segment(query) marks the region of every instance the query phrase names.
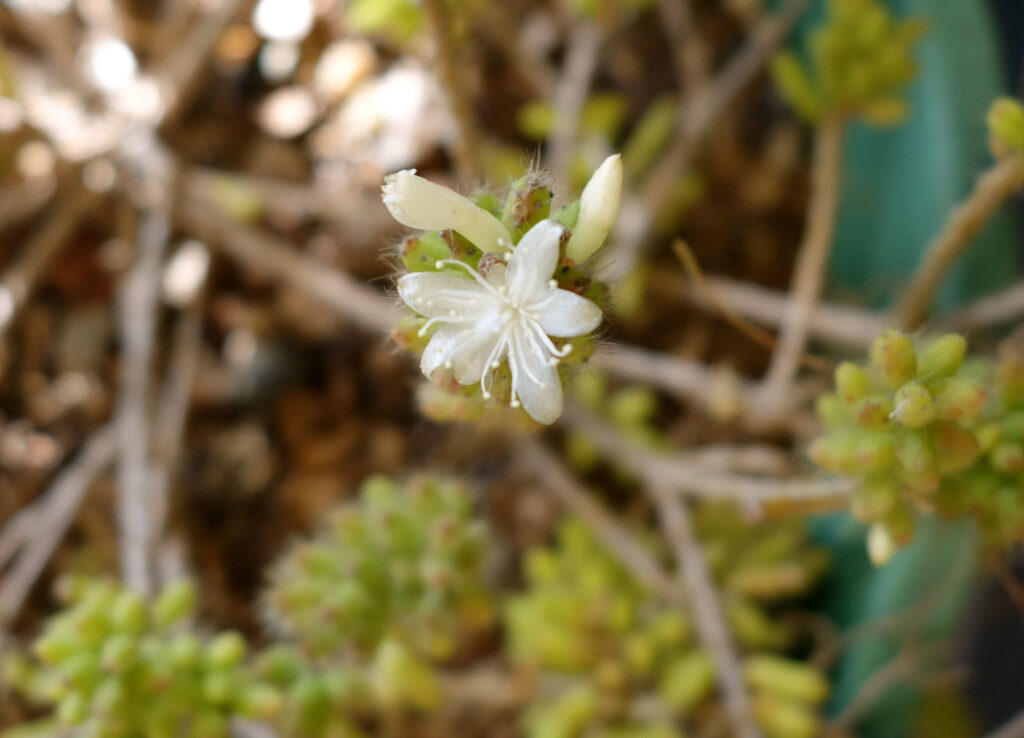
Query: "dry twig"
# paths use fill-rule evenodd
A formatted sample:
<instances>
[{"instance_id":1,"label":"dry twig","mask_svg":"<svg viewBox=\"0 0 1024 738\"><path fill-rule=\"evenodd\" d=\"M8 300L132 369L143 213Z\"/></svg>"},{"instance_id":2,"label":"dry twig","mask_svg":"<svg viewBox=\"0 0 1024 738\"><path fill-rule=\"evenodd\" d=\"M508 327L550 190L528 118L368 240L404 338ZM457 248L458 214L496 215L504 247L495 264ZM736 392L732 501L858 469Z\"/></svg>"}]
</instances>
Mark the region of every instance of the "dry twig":
<instances>
[{"instance_id":1,"label":"dry twig","mask_svg":"<svg viewBox=\"0 0 1024 738\"><path fill-rule=\"evenodd\" d=\"M759 405L773 409L786 402L806 344L813 310L822 290L832 244L839 199L845 119L834 115L822 122L818 130L812 165L812 188L807 220L802 243L798 252L791 291L792 295L782 327L777 346L759 392Z\"/></svg>"},{"instance_id":2,"label":"dry twig","mask_svg":"<svg viewBox=\"0 0 1024 738\"><path fill-rule=\"evenodd\" d=\"M152 588L152 547L155 533L151 515L150 456L148 399L153 347L156 328L161 267L170 234L168 213L157 207L143 213L138 230L138 251L134 265L127 275L121 289L119 311L121 346L120 390L116 415L120 449L117 473L118 491L119 550L122 574L128 586L140 594L148 595Z\"/></svg>"},{"instance_id":3,"label":"dry twig","mask_svg":"<svg viewBox=\"0 0 1024 738\"><path fill-rule=\"evenodd\" d=\"M18 612L36 581L74 518L83 498L93 481L114 459L117 438L115 426L109 425L93 433L73 461L59 473L47 491L29 508L34 511L27 519L16 516L7 525L16 526L31 522L31 528L20 535L25 542L23 549L0 585L0 626L8 626ZM6 527L0 538L6 538L11 535Z\"/></svg>"},{"instance_id":4,"label":"dry twig","mask_svg":"<svg viewBox=\"0 0 1024 738\"><path fill-rule=\"evenodd\" d=\"M867 347L891 322L888 316L842 305L818 302L809 316L808 332L811 338L860 351ZM777 327L783 324L789 304L789 294L758 285L721 277L705 276L706 285L716 299L744 318L767 327ZM705 291L681 282L675 274L656 273L649 276L653 287L684 299L693 305L713 313L718 312L718 307Z\"/></svg>"},{"instance_id":5,"label":"dry twig","mask_svg":"<svg viewBox=\"0 0 1024 738\"><path fill-rule=\"evenodd\" d=\"M319 300L345 318L373 331L391 331L403 314L390 299L344 273L311 260L297 252L287 242L252 227L238 223L208 203L190 199L183 204L179 215L183 224L195 233L203 234L210 246L221 251L237 261L246 268L287 281Z\"/></svg>"},{"instance_id":6,"label":"dry twig","mask_svg":"<svg viewBox=\"0 0 1024 738\"><path fill-rule=\"evenodd\" d=\"M685 596L675 580L667 574L642 545L624 528L619 525L612 514L599 503L584 489L564 466L561 461L537 440L527 439L521 443L519 453L523 468L528 469L550 494L557 498L560 503L582 521L590 531L628 571L646 586L666 599L680 605L685 601Z\"/></svg>"},{"instance_id":7,"label":"dry twig","mask_svg":"<svg viewBox=\"0 0 1024 738\"><path fill-rule=\"evenodd\" d=\"M646 488L655 505L662 528L675 557L677 569L688 593L699 641L714 659L716 677L734 733L740 738L755 738L761 734L752 712L750 697L744 680L739 652L729 631L719 598L694 530L686 503L674 495L673 491L648 478Z\"/></svg>"},{"instance_id":8,"label":"dry twig","mask_svg":"<svg viewBox=\"0 0 1024 738\"><path fill-rule=\"evenodd\" d=\"M780 501L844 499L856 485L849 479L769 479L717 472L711 468L700 465L685 455L659 455L645 449L618 433L616 429L602 419L576 406L569 406L564 415L564 421L577 431L585 434L605 456L627 467L648 483L660 489L664 488L681 491L691 496L712 499L732 499L738 502L754 504Z\"/></svg>"},{"instance_id":9,"label":"dry twig","mask_svg":"<svg viewBox=\"0 0 1024 738\"><path fill-rule=\"evenodd\" d=\"M935 295L947 272L1004 201L1024 185L1024 156L1010 156L997 163L981 176L969 196L949 216L942 230L927 247L924 259L911 279L904 296L896 311L899 322L904 328L915 329L926 319Z\"/></svg>"}]
</instances>

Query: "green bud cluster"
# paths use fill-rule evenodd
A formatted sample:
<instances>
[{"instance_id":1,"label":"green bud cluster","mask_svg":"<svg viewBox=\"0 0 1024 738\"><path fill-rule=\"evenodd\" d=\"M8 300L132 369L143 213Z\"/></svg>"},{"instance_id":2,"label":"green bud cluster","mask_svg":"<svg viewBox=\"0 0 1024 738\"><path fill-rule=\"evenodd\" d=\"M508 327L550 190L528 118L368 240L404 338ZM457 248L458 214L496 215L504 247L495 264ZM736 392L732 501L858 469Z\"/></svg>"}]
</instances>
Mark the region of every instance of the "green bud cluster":
<instances>
[{"instance_id":1,"label":"green bud cluster","mask_svg":"<svg viewBox=\"0 0 1024 738\"><path fill-rule=\"evenodd\" d=\"M1024 152L1024 105L1019 101L1012 98L1004 97L995 101L990 108L987 115L987 120L990 136L990 145L997 157L1001 157L1010 154L1018 154Z\"/></svg>"},{"instance_id":2,"label":"green bud cluster","mask_svg":"<svg viewBox=\"0 0 1024 738\"><path fill-rule=\"evenodd\" d=\"M505 600L506 646L511 660L560 686L549 695L535 700L524 718L529 738L678 738L716 689L713 660L695 644L690 615L650 594L593 539L579 520L569 519L561 527L556 547L532 549L525 557L526 592ZM745 663L746 676L756 696L757 715L767 733L778 738L811 738L820 726L818 708L828 693L828 682L815 668L773 653L790 643L789 631L769 613L769 607L806 590L820 573L822 561L815 562L804 577L785 573L781 567L799 560L808 550L797 528L766 526L770 532L762 536L733 509L714 506L701 511L697 526L730 605L729 619L743 647L751 652ZM746 537L732 537L737 530L745 531Z\"/></svg>"},{"instance_id":3,"label":"green bud cluster","mask_svg":"<svg viewBox=\"0 0 1024 738\"><path fill-rule=\"evenodd\" d=\"M438 662L455 656L462 638L489 626L493 618L491 601L481 582L485 537L483 525L472 517L472 502L462 487L425 477L400 485L385 477L373 477L364 485L360 501L335 509L318 535L293 547L274 567L267 596L268 615L283 633L298 640L305 652L316 658L352 651L371 658L387 639L396 639L417 654Z\"/></svg>"},{"instance_id":4,"label":"green bud cluster","mask_svg":"<svg viewBox=\"0 0 1024 738\"><path fill-rule=\"evenodd\" d=\"M70 582L67 607L52 619L33 645L35 660L14 656L5 663L6 681L33 701L53 705L58 721L68 726L79 726L75 735L102 738L145 736L151 738L186 736L212 738L229 735L229 721L234 716L256 719L271 719L282 706L282 695L270 684L256 677L246 664L247 643L233 630L203 640L185 626L193 607L194 591L186 581L170 585L151 604L114 583L100 580L79 580Z\"/></svg>"},{"instance_id":5,"label":"green bud cluster","mask_svg":"<svg viewBox=\"0 0 1024 738\"><path fill-rule=\"evenodd\" d=\"M970 426L981 450L976 462L962 471L943 479L935 496L936 511L949 516L973 515L978 522L987 541L1002 547L1024 539L1024 354L1012 347L1005 347L991 371L982 366L986 383L992 387L993 398L979 419Z\"/></svg>"},{"instance_id":6,"label":"green bud cluster","mask_svg":"<svg viewBox=\"0 0 1024 738\"><path fill-rule=\"evenodd\" d=\"M924 32L924 24L918 19L896 20L885 5L877 0L829 0L827 21L811 35L811 60L807 65L791 52L780 52L772 61L771 72L780 93L802 117L814 123L834 114L858 116L873 124L890 125L901 122L908 115L908 104L901 94L917 72L912 53L914 45Z\"/></svg>"},{"instance_id":7,"label":"green bud cluster","mask_svg":"<svg viewBox=\"0 0 1024 738\"><path fill-rule=\"evenodd\" d=\"M431 711L441 704L441 693L435 665L458 656L461 646L493 625L493 604L481 581L486 531L473 517L471 500L462 486L421 477L401 486L383 476L366 481L358 502L346 504L331 513L323 529L309 541L299 543L274 566L267 595L268 615L290 643L276 645L261 653L256 662L257 673L285 696L277 724L283 734L310 738L356 738L363 735L358 726L373 723L380 715L408 710Z\"/></svg>"},{"instance_id":8,"label":"green bud cluster","mask_svg":"<svg viewBox=\"0 0 1024 738\"><path fill-rule=\"evenodd\" d=\"M1024 417L1020 415L1024 370L1005 358L992 374L990 365L964 361L967 341L955 334L944 335L920 348L899 331L886 331L872 345L868 367L843 362L835 371L835 393L819 397L817 410L826 432L810 445L810 457L825 469L861 480L851 499L852 515L872 525L868 546L873 558L881 564L899 546L912 540L916 511L935 511L952 516L972 515L980 521L991 538L1000 539L1021 530L1024 517L1024 427L1015 427Z\"/></svg>"}]
</instances>

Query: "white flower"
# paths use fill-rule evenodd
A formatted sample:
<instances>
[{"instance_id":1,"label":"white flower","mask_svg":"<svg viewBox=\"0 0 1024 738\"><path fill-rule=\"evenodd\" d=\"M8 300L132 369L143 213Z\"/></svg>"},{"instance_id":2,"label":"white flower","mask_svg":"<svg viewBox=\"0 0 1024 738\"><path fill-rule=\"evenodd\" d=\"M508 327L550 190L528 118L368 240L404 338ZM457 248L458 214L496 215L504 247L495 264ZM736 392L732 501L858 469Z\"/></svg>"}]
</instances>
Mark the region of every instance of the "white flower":
<instances>
[{"instance_id":1,"label":"white flower","mask_svg":"<svg viewBox=\"0 0 1024 738\"><path fill-rule=\"evenodd\" d=\"M387 176L382 190L384 203L397 221L411 228L430 231L453 229L464 236L484 252L495 252L506 251L512 247L512 240L505 226L493 215L466 198L452 190L415 175L415 170L405 170Z\"/></svg>"},{"instance_id":2,"label":"white flower","mask_svg":"<svg viewBox=\"0 0 1024 738\"><path fill-rule=\"evenodd\" d=\"M620 201L623 177L623 169L620 155L616 154L608 157L594 173L582 192L578 219L566 248L566 256L579 264L602 246L617 217Z\"/></svg>"},{"instance_id":3,"label":"white flower","mask_svg":"<svg viewBox=\"0 0 1024 738\"><path fill-rule=\"evenodd\" d=\"M562 413L562 386L556 367L572 346L557 347L550 337L574 337L592 332L601 321L602 312L594 303L570 291L559 289L552 276L559 258L559 241L565 229L553 220L543 220L528 231L507 258L507 267L497 264L484 277L468 265L456 260L441 260L438 265L455 265L467 271L469 279L449 272L423 272L408 274L400 279L397 286L402 300L415 311L429 319L421 334L435 324L441 324L428 343L421 360L421 369L428 378L442 365L453 369L456 380L465 386L479 382L485 399L490 397L489 384L492 371L507 359L511 374L511 406L520 405L539 423L550 424Z\"/></svg>"}]
</instances>

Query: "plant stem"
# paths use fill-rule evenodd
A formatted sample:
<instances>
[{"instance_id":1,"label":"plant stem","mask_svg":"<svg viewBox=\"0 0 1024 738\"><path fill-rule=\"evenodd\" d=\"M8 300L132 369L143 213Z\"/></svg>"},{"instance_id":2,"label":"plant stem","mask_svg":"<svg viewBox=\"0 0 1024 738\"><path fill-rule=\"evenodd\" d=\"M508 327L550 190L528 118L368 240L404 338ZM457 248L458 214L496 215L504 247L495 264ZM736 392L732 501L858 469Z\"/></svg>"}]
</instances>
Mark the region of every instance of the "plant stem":
<instances>
[{"instance_id":1,"label":"plant stem","mask_svg":"<svg viewBox=\"0 0 1024 738\"><path fill-rule=\"evenodd\" d=\"M899 324L907 329L916 329L927 317L936 293L948 271L982 228L1006 199L1024 185L1024 155L1014 155L1000 161L989 169L980 177L971 193L949 216L942 230L927 247L924 258L914 274L896 311Z\"/></svg>"},{"instance_id":2,"label":"plant stem","mask_svg":"<svg viewBox=\"0 0 1024 738\"><path fill-rule=\"evenodd\" d=\"M802 242L797 255L790 300L782 325L777 346L759 392L762 406L777 408L787 398L808 338L812 313L822 290L832 245L839 199L843 144L846 121L843 117L836 115L826 119L819 125L812 163L811 182L811 198Z\"/></svg>"},{"instance_id":3,"label":"plant stem","mask_svg":"<svg viewBox=\"0 0 1024 738\"><path fill-rule=\"evenodd\" d=\"M701 548L695 534L689 512L684 501L676 496L671 489L649 483L645 486L658 512L658 517L675 559L679 576L688 593L699 642L711 655L714 661L716 677L734 733L737 738L756 738L762 734L753 716L750 697L744 680L740 655L727 625L718 595Z\"/></svg>"}]
</instances>

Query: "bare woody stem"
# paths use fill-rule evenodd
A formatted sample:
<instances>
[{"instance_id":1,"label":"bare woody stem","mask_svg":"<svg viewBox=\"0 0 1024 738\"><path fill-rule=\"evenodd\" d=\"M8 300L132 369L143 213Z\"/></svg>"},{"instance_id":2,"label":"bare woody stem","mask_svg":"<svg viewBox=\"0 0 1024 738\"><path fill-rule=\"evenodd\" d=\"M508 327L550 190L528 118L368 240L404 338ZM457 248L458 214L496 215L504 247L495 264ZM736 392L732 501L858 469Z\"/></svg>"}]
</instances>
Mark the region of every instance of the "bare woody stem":
<instances>
[{"instance_id":1,"label":"bare woody stem","mask_svg":"<svg viewBox=\"0 0 1024 738\"><path fill-rule=\"evenodd\" d=\"M672 550L679 576L689 595L698 638L714 659L717 680L734 733L737 738L757 738L761 732L754 719L750 697L744 680L740 655L730 632L702 550L697 539L686 503L669 489L648 483L648 492L657 509L659 521Z\"/></svg>"},{"instance_id":2,"label":"bare woody stem","mask_svg":"<svg viewBox=\"0 0 1024 738\"><path fill-rule=\"evenodd\" d=\"M989 169L980 177L971 193L949 216L942 231L928 244L924 259L914 274L896 311L899 324L908 329L917 328L927 318L936 293L948 271L982 228L1006 199L1024 185L1024 155L1013 155L999 162Z\"/></svg>"},{"instance_id":3,"label":"bare woody stem","mask_svg":"<svg viewBox=\"0 0 1024 738\"><path fill-rule=\"evenodd\" d=\"M462 178L474 179L480 175L480 136L462 70L455 56L457 44L452 31L454 27L450 11L443 0L423 0L423 8L431 28L436 47L436 62L439 79L449 99L449 105L459 130L453 145L453 152L457 171Z\"/></svg>"},{"instance_id":4,"label":"bare woody stem","mask_svg":"<svg viewBox=\"0 0 1024 738\"><path fill-rule=\"evenodd\" d=\"M823 288L825 274L832 245L839 199L844 135L846 122L842 116L831 116L819 125L812 163L811 199L802 243L798 251L789 304L783 322L777 345L761 388L762 398L765 403L772 403L786 397L799 365L810 330L812 312Z\"/></svg>"}]
</instances>

